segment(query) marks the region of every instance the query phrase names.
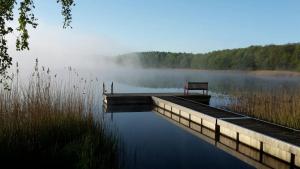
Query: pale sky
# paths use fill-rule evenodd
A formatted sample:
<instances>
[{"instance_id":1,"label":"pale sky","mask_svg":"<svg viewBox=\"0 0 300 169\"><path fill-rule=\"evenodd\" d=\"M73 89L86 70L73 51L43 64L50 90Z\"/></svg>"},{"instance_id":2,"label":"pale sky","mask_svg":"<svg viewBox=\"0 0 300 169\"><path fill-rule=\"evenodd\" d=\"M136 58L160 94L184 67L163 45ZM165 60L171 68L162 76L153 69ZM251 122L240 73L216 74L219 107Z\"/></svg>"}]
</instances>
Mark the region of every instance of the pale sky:
<instances>
[{"instance_id":1,"label":"pale sky","mask_svg":"<svg viewBox=\"0 0 300 169\"><path fill-rule=\"evenodd\" d=\"M72 57L75 64L81 64L88 57L96 59L101 55L115 55L129 52L140 51L154 51L192 52L197 53L221 49L245 47L252 45L279 44L299 42L300 36L300 0L75 0L76 5L73 9L73 29L62 30L62 24L63 18L60 14L60 6L56 4L56 0L35 0L36 8L34 11L38 19L40 24L36 30L31 31L31 51L26 54L15 53L18 55L38 55L41 57L53 58L46 60L55 64L59 61L68 62Z\"/></svg>"}]
</instances>

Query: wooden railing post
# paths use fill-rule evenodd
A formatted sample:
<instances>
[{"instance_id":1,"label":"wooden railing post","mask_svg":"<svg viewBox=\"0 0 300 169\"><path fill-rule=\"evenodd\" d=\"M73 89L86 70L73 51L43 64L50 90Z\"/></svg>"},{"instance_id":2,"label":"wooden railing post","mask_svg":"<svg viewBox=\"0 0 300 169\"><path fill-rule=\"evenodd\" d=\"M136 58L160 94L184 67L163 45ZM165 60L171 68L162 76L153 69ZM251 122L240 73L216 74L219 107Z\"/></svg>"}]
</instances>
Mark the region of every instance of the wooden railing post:
<instances>
[{"instance_id":1,"label":"wooden railing post","mask_svg":"<svg viewBox=\"0 0 300 169\"><path fill-rule=\"evenodd\" d=\"M105 83L103 81L103 89L102 94L105 94L106 89L105 88Z\"/></svg>"},{"instance_id":2,"label":"wooden railing post","mask_svg":"<svg viewBox=\"0 0 300 169\"><path fill-rule=\"evenodd\" d=\"M113 81L111 84L111 94L113 94Z\"/></svg>"}]
</instances>

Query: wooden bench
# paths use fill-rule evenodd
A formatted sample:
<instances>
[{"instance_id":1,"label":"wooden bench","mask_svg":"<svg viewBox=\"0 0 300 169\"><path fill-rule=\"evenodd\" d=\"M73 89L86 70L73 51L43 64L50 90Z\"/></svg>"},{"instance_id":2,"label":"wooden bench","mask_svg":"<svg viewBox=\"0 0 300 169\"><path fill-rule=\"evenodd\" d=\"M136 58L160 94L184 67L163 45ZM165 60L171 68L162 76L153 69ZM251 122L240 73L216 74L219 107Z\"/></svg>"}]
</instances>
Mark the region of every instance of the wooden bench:
<instances>
[{"instance_id":1,"label":"wooden bench","mask_svg":"<svg viewBox=\"0 0 300 169\"><path fill-rule=\"evenodd\" d=\"M185 86L184 87L184 94L189 94L189 90L201 90L203 94L208 95L208 82L186 82Z\"/></svg>"}]
</instances>

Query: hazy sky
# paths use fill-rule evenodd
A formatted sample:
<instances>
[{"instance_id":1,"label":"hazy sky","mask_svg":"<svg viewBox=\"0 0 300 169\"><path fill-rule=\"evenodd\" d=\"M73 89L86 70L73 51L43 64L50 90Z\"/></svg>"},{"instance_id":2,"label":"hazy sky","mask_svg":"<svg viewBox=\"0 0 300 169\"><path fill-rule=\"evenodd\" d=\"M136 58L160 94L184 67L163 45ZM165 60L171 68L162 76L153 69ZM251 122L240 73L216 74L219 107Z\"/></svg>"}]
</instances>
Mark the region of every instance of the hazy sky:
<instances>
[{"instance_id":1,"label":"hazy sky","mask_svg":"<svg viewBox=\"0 0 300 169\"><path fill-rule=\"evenodd\" d=\"M149 51L153 50L168 51L197 52L205 52L219 49L243 47L259 44L278 44L294 42L299 42L300 36L300 0L75 0L76 5L73 9L73 15L72 30L62 30L62 17L60 14L60 7L56 4L56 0L36 0L36 6L35 13L39 20L40 25L36 31L32 31L31 48L39 56L48 50L52 54L57 56L59 61L62 52L65 56L75 55L79 53L81 55L112 55L135 51Z\"/></svg>"},{"instance_id":2,"label":"hazy sky","mask_svg":"<svg viewBox=\"0 0 300 169\"><path fill-rule=\"evenodd\" d=\"M77 5L74 9L73 26L77 31L83 34L94 33L100 36L106 37L123 45L131 50L159 50L203 52L217 49L241 47L256 44L260 44L298 42L300 38L300 0L75 0ZM43 0L38 2L37 7L38 17L43 21L53 25L59 25L61 22L61 17L57 8L53 0Z\"/></svg>"}]
</instances>

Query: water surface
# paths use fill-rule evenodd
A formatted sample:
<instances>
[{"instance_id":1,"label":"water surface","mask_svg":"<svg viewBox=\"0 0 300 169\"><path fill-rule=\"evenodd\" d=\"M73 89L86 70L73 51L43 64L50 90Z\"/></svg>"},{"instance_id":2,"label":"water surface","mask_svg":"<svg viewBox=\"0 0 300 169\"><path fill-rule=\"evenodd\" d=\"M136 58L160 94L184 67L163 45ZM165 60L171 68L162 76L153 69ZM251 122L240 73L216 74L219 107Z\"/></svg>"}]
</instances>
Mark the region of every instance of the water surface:
<instances>
[{"instance_id":1,"label":"water surface","mask_svg":"<svg viewBox=\"0 0 300 169\"><path fill-rule=\"evenodd\" d=\"M191 169L196 168L252 168L249 165L212 145L190 133L175 125L153 112L126 112L121 113L111 113L105 114L105 118L109 125L117 131L124 144L126 154L125 158L126 168L175 168L187 168ZM108 85L114 80L114 92L131 92L135 93L144 92L183 92L182 88L185 81L200 81L209 82L209 91L212 96L211 103L212 106L221 107L227 104L228 101L226 96L232 92L239 91L266 91L270 89L278 90L287 89L292 90L300 88L300 76L275 75L257 75L250 72L222 71L208 71L157 69L122 69L122 71L116 70L110 71L109 75L101 76Z\"/></svg>"},{"instance_id":2,"label":"water surface","mask_svg":"<svg viewBox=\"0 0 300 169\"><path fill-rule=\"evenodd\" d=\"M163 168L181 169L190 168L188 169L204 168L208 169L225 168L237 169L244 168L252 168L252 167L223 151L191 134L179 127L169 122L153 112L131 112L129 113L122 113L106 114L106 120L118 128L118 131L124 143L126 155L125 160L126 168L164 169Z\"/></svg>"}]
</instances>

